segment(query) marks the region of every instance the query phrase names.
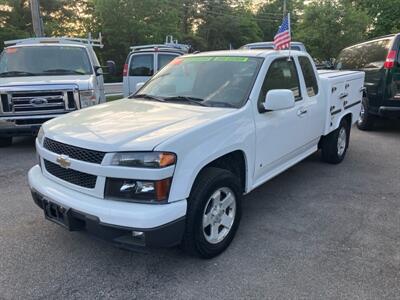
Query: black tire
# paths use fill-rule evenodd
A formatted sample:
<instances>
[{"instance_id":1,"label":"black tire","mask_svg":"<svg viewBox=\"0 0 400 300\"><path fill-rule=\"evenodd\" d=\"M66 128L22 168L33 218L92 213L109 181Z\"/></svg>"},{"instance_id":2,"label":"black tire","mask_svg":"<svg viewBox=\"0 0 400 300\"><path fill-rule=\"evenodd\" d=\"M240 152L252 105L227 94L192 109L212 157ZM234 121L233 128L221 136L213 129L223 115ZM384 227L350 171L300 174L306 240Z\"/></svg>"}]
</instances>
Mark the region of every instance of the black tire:
<instances>
[{"instance_id":1,"label":"black tire","mask_svg":"<svg viewBox=\"0 0 400 300\"><path fill-rule=\"evenodd\" d=\"M12 145L12 137L0 137L0 147L7 147Z\"/></svg>"},{"instance_id":2,"label":"black tire","mask_svg":"<svg viewBox=\"0 0 400 300\"><path fill-rule=\"evenodd\" d=\"M350 125L347 120L343 119L340 124L338 128L327 136L323 137L321 148L322 154L322 160L327 163L336 164L342 162L345 156L349 145L350 131ZM344 140L345 144L339 143L339 139ZM343 139L343 132L345 133L345 137Z\"/></svg>"},{"instance_id":3,"label":"black tire","mask_svg":"<svg viewBox=\"0 0 400 300\"><path fill-rule=\"evenodd\" d=\"M374 124L376 120L376 116L375 116L370 113L369 112L368 99L364 97L362 102L362 106L359 118L357 122L357 127L361 130L365 131L372 130L374 126Z\"/></svg>"},{"instance_id":4,"label":"black tire","mask_svg":"<svg viewBox=\"0 0 400 300\"><path fill-rule=\"evenodd\" d=\"M198 256L202 258L212 258L218 255L226 249L233 239L239 225L241 216L241 200L242 192L239 179L232 172L222 169L210 167L201 172L195 182L188 200L188 205L186 219L186 227L182 243L182 248L187 252L192 255ZM236 213L234 214L232 226L225 237L219 243L210 243L206 238L205 228L203 230L203 215L210 205L210 201L212 194L222 188L229 188L233 193L236 200ZM222 227L221 232L225 229Z\"/></svg>"}]
</instances>

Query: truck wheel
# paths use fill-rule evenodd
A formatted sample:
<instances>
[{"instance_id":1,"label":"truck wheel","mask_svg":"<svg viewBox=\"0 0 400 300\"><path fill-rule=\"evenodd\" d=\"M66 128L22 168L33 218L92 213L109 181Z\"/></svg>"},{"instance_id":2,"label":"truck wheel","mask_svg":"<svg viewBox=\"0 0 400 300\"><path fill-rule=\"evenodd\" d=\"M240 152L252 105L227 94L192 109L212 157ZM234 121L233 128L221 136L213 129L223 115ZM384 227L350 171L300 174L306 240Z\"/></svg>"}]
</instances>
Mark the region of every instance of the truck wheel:
<instances>
[{"instance_id":1,"label":"truck wheel","mask_svg":"<svg viewBox=\"0 0 400 300\"><path fill-rule=\"evenodd\" d=\"M344 158L348 149L350 133L350 124L348 124L347 120L343 119L340 124L338 129L332 132L328 135L323 138L321 150L322 150L322 160L329 163L333 164L337 164L341 162Z\"/></svg>"},{"instance_id":2,"label":"truck wheel","mask_svg":"<svg viewBox=\"0 0 400 300\"><path fill-rule=\"evenodd\" d=\"M206 168L199 176L196 180L188 200L186 227L182 245L185 251L193 255L199 256L203 258L211 258L216 256L225 250L231 242L238 228L241 216L241 191L239 179L231 172L223 169L215 168Z\"/></svg>"},{"instance_id":3,"label":"truck wheel","mask_svg":"<svg viewBox=\"0 0 400 300\"><path fill-rule=\"evenodd\" d=\"M367 98L363 98L363 100L361 106L361 110L359 118L357 122L357 127L361 130L365 130L363 131L370 130L373 128L375 120L375 116L369 113L368 110L368 102Z\"/></svg>"},{"instance_id":4,"label":"truck wheel","mask_svg":"<svg viewBox=\"0 0 400 300\"><path fill-rule=\"evenodd\" d=\"M7 147L12 145L12 137L0 137L0 147Z\"/></svg>"}]
</instances>

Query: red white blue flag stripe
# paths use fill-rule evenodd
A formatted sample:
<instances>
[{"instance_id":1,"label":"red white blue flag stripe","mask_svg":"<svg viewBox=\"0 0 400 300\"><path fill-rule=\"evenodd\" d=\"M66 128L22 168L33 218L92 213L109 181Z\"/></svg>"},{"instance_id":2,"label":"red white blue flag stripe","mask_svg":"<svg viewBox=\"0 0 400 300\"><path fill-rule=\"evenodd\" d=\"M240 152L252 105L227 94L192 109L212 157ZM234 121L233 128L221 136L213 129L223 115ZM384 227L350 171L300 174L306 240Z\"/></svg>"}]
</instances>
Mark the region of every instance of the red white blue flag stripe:
<instances>
[{"instance_id":1,"label":"red white blue flag stripe","mask_svg":"<svg viewBox=\"0 0 400 300\"><path fill-rule=\"evenodd\" d=\"M284 19L277 33L274 38L274 43L275 49L281 50L290 48L291 39L290 20L290 14L288 14Z\"/></svg>"}]
</instances>

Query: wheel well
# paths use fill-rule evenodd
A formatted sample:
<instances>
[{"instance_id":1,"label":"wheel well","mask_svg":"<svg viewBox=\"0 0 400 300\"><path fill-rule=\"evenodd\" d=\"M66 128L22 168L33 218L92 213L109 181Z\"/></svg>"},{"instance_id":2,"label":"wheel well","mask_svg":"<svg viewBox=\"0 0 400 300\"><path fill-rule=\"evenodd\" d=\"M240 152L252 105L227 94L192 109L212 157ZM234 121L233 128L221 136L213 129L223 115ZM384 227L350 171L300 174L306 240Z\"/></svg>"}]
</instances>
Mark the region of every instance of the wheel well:
<instances>
[{"instance_id":1,"label":"wheel well","mask_svg":"<svg viewBox=\"0 0 400 300\"><path fill-rule=\"evenodd\" d=\"M347 122L349 126L350 129L352 122L352 113L350 113L346 115L341 119L345 119Z\"/></svg>"},{"instance_id":2,"label":"wheel well","mask_svg":"<svg viewBox=\"0 0 400 300\"><path fill-rule=\"evenodd\" d=\"M245 155L242 151L238 150L224 155L216 159L205 166L202 169L199 173L205 169L209 167L214 167L224 169L230 171L235 174L239 178L241 185L242 191L245 192L246 188L246 166Z\"/></svg>"}]
</instances>

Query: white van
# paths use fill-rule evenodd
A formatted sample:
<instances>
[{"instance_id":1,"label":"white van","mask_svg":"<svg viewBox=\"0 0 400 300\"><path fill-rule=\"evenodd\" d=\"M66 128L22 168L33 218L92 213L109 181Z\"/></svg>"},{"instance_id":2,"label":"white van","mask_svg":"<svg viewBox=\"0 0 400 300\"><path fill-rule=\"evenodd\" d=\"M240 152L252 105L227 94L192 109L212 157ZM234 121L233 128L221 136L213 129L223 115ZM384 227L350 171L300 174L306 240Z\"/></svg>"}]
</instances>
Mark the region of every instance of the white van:
<instances>
[{"instance_id":1,"label":"white van","mask_svg":"<svg viewBox=\"0 0 400 300\"><path fill-rule=\"evenodd\" d=\"M131 51L128 55L123 71L123 93L124 97L127 97L133 93L136 92L138 83L143 83L145 82L166 65L175 58L189 52L190 47L189 45L179 44L171 38L173 36L167 36L165 44L158 44L138 46L130 47Z\"/></svg>"}]
</instances>

